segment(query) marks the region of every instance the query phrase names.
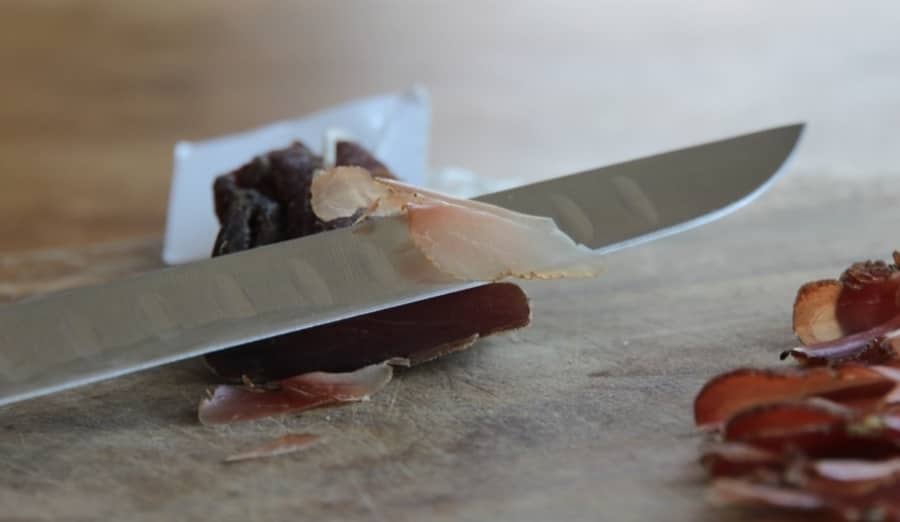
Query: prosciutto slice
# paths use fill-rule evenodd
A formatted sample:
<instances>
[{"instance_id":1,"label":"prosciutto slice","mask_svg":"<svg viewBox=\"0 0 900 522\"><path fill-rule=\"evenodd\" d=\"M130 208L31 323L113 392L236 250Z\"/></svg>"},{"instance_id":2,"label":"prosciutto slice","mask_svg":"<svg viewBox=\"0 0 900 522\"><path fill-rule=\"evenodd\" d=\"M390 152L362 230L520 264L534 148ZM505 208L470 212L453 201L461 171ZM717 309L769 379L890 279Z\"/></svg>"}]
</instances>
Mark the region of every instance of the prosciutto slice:
<instances>
[{"instance_id":1,"label":"prosciutto slice","mask_svg":"<svg viewBox=\"0 0 900 522\"><path fill-rule=\"evenodd\" d=\"M410 239L439 270L461 280L494 281L509 277L528 279L548 279L566 277L592 277L598 274L598 264L590 249L577 243L559 229L552 219L524 214L476 201L459 199L410 186L395 180L374 177L365 169L358 167L336 167L316 172L311 185L311 206L316 216L324 222L352 219L358 221L368 218L404 216L408 223Z\"/></svg>"}]
</instances>

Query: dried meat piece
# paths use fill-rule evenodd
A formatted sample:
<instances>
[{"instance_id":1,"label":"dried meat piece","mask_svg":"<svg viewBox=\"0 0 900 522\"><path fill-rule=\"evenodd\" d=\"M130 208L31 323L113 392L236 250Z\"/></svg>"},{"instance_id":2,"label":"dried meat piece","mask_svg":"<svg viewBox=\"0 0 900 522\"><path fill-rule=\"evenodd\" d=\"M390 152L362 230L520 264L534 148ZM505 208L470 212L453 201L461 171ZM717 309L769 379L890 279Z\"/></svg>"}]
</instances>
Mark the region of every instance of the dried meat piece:
<instances>
[{"instance_id":1,"label":"dried meat piece","mask_svg":"<svg viewBox=\"0 0 900 522\"><path fill-rule=\"evenodd\" d=\"M218 177L213 184L215 208L221 227L213 249L214 256L236 252L282 240L296 238L327 229L309 209L309 192L313 173L322 166L322 160L301 143L295 142L289 146L258 156L235 171Z\"/></svg>"},{"instance_id":2,"label":"dried meat piece","mask_svg":"<svg viewBox=\"0 0 900 522\"><path fill-rule=\"evenodd\" d=\"M884 373L859 364L848 364L835 368L815 368L807 370L768 370L745 368L734 370L715 377L707 382L696 396L694 403L695 422L699 426L713 426L725 421L740 411L756 406L787 400L794 400L816 397L827 399L849 406L871 407L883 401L896 387L899 381Z\"/></svg>"},{"instance_id":3,"label":"dried meat piece","mask_svg":"<svg viewBox=\"0 0 900 522\"><path fill-rule=\"evenodd\" d=\"M374 177L381 178L398 179L395 175L382 163L373 155L364 148L353 142L349 141L338 141L335 145L335 166L355 166L364 168L371 173Z\"/></svg>"},{"instance_id":4,"label":"dried meat piece","mask_svg":"<svg viewBox=\"0 0 900 522\"><path fill-rule=\"evenodd\" d=\"M210 398L202 399L198 409L198 418L203 425L214 425L253 420L272 416L299 412L315 408L347 402L364 400L384 387L391 380L393 373L389 364L376 364L349 373L337 373L315 372L300 375L277 382L271 387L222 385L217 387Z\"/></svg>"},{"instance_id":5,"label":"dried meat piece","mask_svg":"<svg viewBox=\"0 0 900 522\"><path fill-rule=\"evenodd\" d=\"M845 332L852 333L864 331L882 324L900 314L900 269L897 264L900 260L900 252L894 251L892 265L881 261L868 261L855 263L841 274L840 279L842 290L836 306L836 317Z\"/></svg>"},{"instance_id":6,"label":"dried meat piece","mask_svg":"<svg viewBox=\"0 0 900 522\"><path fill-rule=\"evenodd\" d=\"M900 251L893 253L894 264L890 264L880 261L868 261L855 263L845 270L838 279L825 280L808 283L800 288L794 303L793 329L804 345L834 341L842 337L873 329L900 315L900 269L897 264L900 260Z\"/></svg>"},{"instance_id":7,"label":"dried meat piece","mask_svg":"<svg viewBox=\"0 0 900 522\"><path fill-rule=\"evenodd\" d=\"M897 358L897 351L895 345L899 342L900 330L900 314L892 319L874 328L828 341L793 348L782 353L782 359L791 356L803 363L809 365L833 364L851 361L858 361L873 364L880 364L888 362Z\"/></svg>"},{"instance_id":8,"label":"dried meat piece","mask_svg":"<svg viewBox=\"0 0 900 522\"><path fill-rule=\"evenodd\" d=\"M235 381L247 376L255 382L266 382L312 371L345 372L396 357L406 358L414 365L466 348L480 338L524 327L530 323L531 313L527 295L516 285L509 283L494 283L327 324L207 355L206 363L218 375Z\"/></svg>"},{"instance_id":9,"label":"dried meat piece","mask_svg":"<svg viewBox=\"0 0 900 522\"><path fill-rule=\"evenodd\" d=\"M234 462L264 458L283 455L305 450L317 443L321 441L321 437L310 433L292 433L280 437L274 440L259 446L228 456L224 462Z\"/></svg>"},{"instance_id":10,"label":"dried meat piece","mask_svg":"<svg viewBox=\"0 0 900 522\"><path fill-rule=\"evenodd\" d=\"M355 216L376 217L403 215L407 220L411 239L427 258L443 272L462 280L494 281L508 277L543 279L566 277L593 277L598 273L597 261L590 249L576 243L559 229L552 219L518 213L496 206L469 200L459 199L409 186L392 180L373 178L365 169L350 167L338 167L317 173L312 184L312 209L325 222L337 219L348 219Z\"/></svg>"},{"instance_id":11,"label":"dried meat piece","mask_svg":"<svg viewBox=\"0 0 900 522\"><path fill-rule=\"evenodd\" d=\"M745 410L728 420L722 428L722 440L752 445L757 448L787 456L797 454L813 458L882 458L900 455L900 418L896 413L874 414L860 414L851 409L820 399L811 399L803 401L785 402L766 404Z\"/></svg>"}]
</instances>

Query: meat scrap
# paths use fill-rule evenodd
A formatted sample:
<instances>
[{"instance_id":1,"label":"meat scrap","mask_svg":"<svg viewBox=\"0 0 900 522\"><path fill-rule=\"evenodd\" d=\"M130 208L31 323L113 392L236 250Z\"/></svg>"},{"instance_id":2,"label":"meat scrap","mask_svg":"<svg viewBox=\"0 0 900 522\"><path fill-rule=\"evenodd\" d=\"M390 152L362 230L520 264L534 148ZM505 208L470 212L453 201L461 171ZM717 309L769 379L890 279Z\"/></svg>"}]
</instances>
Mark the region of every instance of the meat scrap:
<instances>
[{"instance_id":1,"label":"meat scrap","mask_svg":"<svg viewBox=\"0 0 900 522\"><path fill-rule=\"evenodd\" d=\"M798 361L801 367L785 369L740 368L711 378L699 391L694 402L695 425L707 435L700 461L712 479L712 496L718 503L763 505L798 511L816 511L841 520L900 520L900 334L900 252L893 253L893 264L874 260L852 264L838 279L809 282L799 289L794 303L793 328L802 345L783 353Z\"/></svg>"},{"instance_id":2,"label":"meat scrap","mask_svg":"<svg viewBox=\"0 0 900 522\"><path fill-rule=\"evenodd\" d=\"M221 385L215 388L211 396L201 401L198 411L199 421L205 425L218 425L298 412L347 402L364 401L384 387L393 377L392 367L387 362L365 367L356 371L343 373L311 372L261 386L250 383L246 385Z\"/></svg>"},{"instance_id":3,"label":"meat scrap","mask_svg":"<svg viewBox=\"0 0 900 522\"><path fill-rule=\"evenodd\" d=\"M228 456L224 462L235 462L277 456L298 452L306 449L321 441L321 437L310 433L292 433L279 437L272 441L245 451Z\"/></svg>"}]
</instances>

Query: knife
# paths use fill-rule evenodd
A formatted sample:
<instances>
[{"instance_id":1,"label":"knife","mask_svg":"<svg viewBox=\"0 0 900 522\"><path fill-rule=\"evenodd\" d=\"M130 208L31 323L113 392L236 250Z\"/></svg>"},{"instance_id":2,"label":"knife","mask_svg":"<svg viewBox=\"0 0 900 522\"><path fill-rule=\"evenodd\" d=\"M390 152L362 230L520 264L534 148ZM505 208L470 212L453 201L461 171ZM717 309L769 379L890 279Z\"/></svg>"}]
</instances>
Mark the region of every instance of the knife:
<instances>
[{"instance_id":1,"label":"knife","mask_svg":"<svg viewBox=\"0 0 900 522\"><path fill-rule=\"evenodd\" d=\"M410 248L403 218L390 218L143 274L105 284L60 291L0 307L0 405L43 395L249 342L477 286L485 282L452 282L408 276L410 263L428 263ZM805 125L795 124L743 135L506 190L475 199L521 212L552 217L564 232L601 255L670 235L717 219L748 203L773 181L796 146Z\"/></svg>"}]
</instances>

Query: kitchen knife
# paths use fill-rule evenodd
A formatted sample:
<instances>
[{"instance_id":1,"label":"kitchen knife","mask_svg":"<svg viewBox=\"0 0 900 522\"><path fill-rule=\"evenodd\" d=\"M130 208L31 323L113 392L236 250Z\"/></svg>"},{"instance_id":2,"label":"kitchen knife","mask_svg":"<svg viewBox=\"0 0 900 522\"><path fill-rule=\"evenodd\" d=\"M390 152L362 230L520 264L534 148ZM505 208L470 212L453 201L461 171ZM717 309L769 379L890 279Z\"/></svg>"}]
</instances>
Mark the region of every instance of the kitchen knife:
<instances>
[{"instance_id":1,"label":"kitchen knife","mask_svg":"<svg viewBox=\"0 0 900 522\"><path fill-rule=\"evenodd\" d=\"M265 338L484 284L480 282L452 282L435 277L410 277L410 266L430 266L410 244L402 217L367 222L356 226L139 275L105 284L60 291L0 307L0 405L6 404ZM476 198L523 213L553 217L562 230L600 255L682 231L721 217L753 199L774 179L800 138L802 123L753 133L532 184Z\"/></svg>"}]
</instances>

